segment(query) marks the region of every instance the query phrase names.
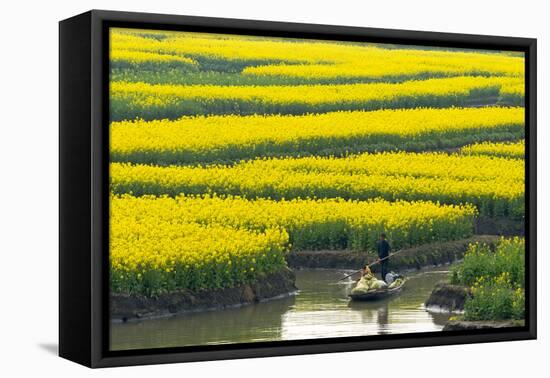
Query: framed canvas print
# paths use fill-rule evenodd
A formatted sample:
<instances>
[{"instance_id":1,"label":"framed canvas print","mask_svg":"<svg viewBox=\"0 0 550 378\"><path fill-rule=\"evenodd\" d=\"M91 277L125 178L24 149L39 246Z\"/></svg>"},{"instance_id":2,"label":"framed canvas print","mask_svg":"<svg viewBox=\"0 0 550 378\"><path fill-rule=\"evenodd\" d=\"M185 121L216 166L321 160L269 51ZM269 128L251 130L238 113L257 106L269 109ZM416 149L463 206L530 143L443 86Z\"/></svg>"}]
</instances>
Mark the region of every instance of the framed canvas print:
<instances>
[{"instance_id":1,"label":"framed canvas print","mask_svg":"<svg viewBox=\"0 0 550 378\"><path fill-rule=\"evenodd\" d=\"M536 40L532 39L101 11L92 11L60 22L60 356L91 367L144 364L528 339L536 338Z\"/></svg>"}]
</instances>

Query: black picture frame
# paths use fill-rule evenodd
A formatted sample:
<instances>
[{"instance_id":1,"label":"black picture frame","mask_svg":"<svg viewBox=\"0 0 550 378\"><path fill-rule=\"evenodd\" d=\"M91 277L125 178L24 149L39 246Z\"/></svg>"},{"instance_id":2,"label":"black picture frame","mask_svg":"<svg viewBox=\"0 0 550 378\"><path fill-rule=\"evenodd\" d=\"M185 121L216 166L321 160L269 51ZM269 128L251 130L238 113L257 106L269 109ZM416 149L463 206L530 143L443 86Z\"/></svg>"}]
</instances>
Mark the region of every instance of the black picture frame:
<instances>
[{"instance_id":1,"label":"black picture frame","mask_svg":"<svg viewBox=\"0 0 550 378\"><path fill-rule=\"evenodd\" d=\"M59 187L59 356L90 367L100 367L304 354L518 340L535 339L537 326L536 303L536 39L428 32L260 21L93 10L59 22ZM109 27L125 27L222 33L387 43L517 51L525 52L526 91L525 96L526 120L526 226L526 318L524 327L442 333L421 333L258 343L123 351L109 351L108 218L109 195L108 190L108 134L105 130L108 123L108 31Z\"/></svg>"}]
</instances>

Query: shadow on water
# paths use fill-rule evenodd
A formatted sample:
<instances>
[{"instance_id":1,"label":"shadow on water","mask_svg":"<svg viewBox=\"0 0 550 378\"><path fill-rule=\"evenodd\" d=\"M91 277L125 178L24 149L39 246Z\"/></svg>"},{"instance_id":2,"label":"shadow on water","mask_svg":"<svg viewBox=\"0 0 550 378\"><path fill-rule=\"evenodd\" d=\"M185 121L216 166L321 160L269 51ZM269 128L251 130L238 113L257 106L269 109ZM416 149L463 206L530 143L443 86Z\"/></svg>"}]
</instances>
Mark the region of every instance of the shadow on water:
<instances>
[{"instance_id":1,"label":"shadow on water","mask_svg":"<svg viewBox=\"0 0 550 378\"><path fill-rule=\"evenodd\" d=\"M440 268L433 270L411 273L400 295L375 302L350 302L348 296L354 281L337 282L346 272L339 270L304 270L296 272L297 280L296 284L300 291L297 295L233 309L188 314L175 317L111 325L111 345L113 350L146 348L284 340L418 332L437 331L442 329L450 314L433 314L426 311L423 305L436 283L448 277L446 269Z\"/></svg>"}]
</instances>

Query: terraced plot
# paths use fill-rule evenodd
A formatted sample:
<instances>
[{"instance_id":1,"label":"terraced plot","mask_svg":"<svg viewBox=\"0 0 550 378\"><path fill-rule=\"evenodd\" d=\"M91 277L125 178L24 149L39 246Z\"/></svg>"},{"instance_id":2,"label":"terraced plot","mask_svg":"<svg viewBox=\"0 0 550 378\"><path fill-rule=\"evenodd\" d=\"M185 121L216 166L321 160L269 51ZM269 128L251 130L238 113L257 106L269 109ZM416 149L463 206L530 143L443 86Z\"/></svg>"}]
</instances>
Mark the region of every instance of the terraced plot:
<instances>
[{"instance_id":1,"label":"terraced plot","mask_svg":"<svg viewBox=\"0 0 550 378\"><path fill-rule=\"evenodd\" d=\"M518 139L524 137L524 108L487 107L477 108L420 109L340 112L299 116L265 115L243 116L234 115L203 117L184 117L178 120L138 121L112 122L111 127L111 161L160 164L185 164L219 162L229 162L261 156L302 156L313 155L322 156L394 150L417 151L459 147L479 140L494 141Z\"/></svg>"},{"instance_id":2,"label":"terraced plot","mask_svg":"<svg viewBox=\"0 0 550 378\"><path fill-rule=\"evenodd\" d=\"M240 114L295 114L318 113L346 110L375 110L383 108L405 108L462 106L478 102L497 102L502 88L506 89L508 105L523 105L523 96L519 97L514 95L517 89L523 87L523 79L515 77L456 77L450 78L409 81L401 83L392 83L325 85L267 86L158 85L136 82L112 82L110 90L111 117L113 121L139 118L147 120L156 119L175 119L185 115Z\"/></svg>"},{"instance_id":3,"label":"terraced plot","mask_svg":"<svg viewBox=\"0 0 550 378\"><path fill-rule=\"evenodd\" d=\"M249 198L270 198L280 200L284 198L338 198L364 200L380 197L389 200L428 200L451 204L473 203L482 214L521 217L524 211L524 167L522 161L485 157L451 156L444 154L399 154L366 155L341 159L330 158L274 159L245 162L230 166L189 167L179 166L165 167L116 163L111 164L111 190L115 193L168 195L213 193L245 196ZM482 172L476 171L473 161L486 170ZM479 165L485 160L487 165ZM437 168L438 161L443 162Z\"/></svg>"},{"instance_id":4,"label":"terraced plot","mask_svg":"<svg viewBox=\"0 0 550 378\"><path fill-rule=\"evenodd\" d=\"M428 202L388 202L380 200L365 202L334 200L308 200L276 201L261 199L253 201L234 197L199 196L157 197L150 196L136 197L125 195L111 197L111 289L121 292L154 294L185 288L197 290L232 286L253 280L258 275L274 272L285 266L285 253L289 250L331 248L372 248L379 232L384 229L393 239L397 248L438 240L449 240L471 236L476 212L472 206L441 206Z\"/></svg>"}]
</instances>

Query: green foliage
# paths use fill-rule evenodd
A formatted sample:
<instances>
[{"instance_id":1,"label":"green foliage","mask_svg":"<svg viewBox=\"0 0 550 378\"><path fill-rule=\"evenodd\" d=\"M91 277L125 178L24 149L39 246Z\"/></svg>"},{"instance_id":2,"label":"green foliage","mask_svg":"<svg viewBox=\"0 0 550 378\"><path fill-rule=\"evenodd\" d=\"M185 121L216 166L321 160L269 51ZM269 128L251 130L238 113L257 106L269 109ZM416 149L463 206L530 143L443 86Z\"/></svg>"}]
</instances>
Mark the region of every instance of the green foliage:
<instances>
[{"instance_id":1,"label":"green foliage","mask_svg":"<svg viewBox=\"0 0 550 378\"><path fill-rule=\"evenodd\" d=\"M478 280L483 279L498 277L504 273L509 274L512 284L517 287L524 287L525 273L525 244L524 239L516 238L510 239L501 239L493 251L489 245L477 243L470 245L462 263L452 269L451 276L451 283L469 286L474 286Z\"/></svg>"},{"instance_id":2,"label":"green foliage","mask_svg":"<svg viewBox=\"0 0 550 378\"><path fill-rule=\"evenodd\" d=\"M495 320L518 319L523 319L525 315L525 293L523 288L515 288L498 277L474 289L474 295L466 301L464 319L467 320Z\"/></svg>"},{"instance_id":3,"label":"green foliage","mask_svg":"<svg viewBox=\"0 0 550 378\"><path fill-rule=\"evenodd\" d=\"M511 239L501 239L493 251L487 244L472 244L465 256L463 263L453 269L451 273L451 283L470 286L472 291L472 297L466 300L464 320L490 320L523 319L525 310L525 244L524 239L516 237Z\"/></svg>"}]
</instances>

